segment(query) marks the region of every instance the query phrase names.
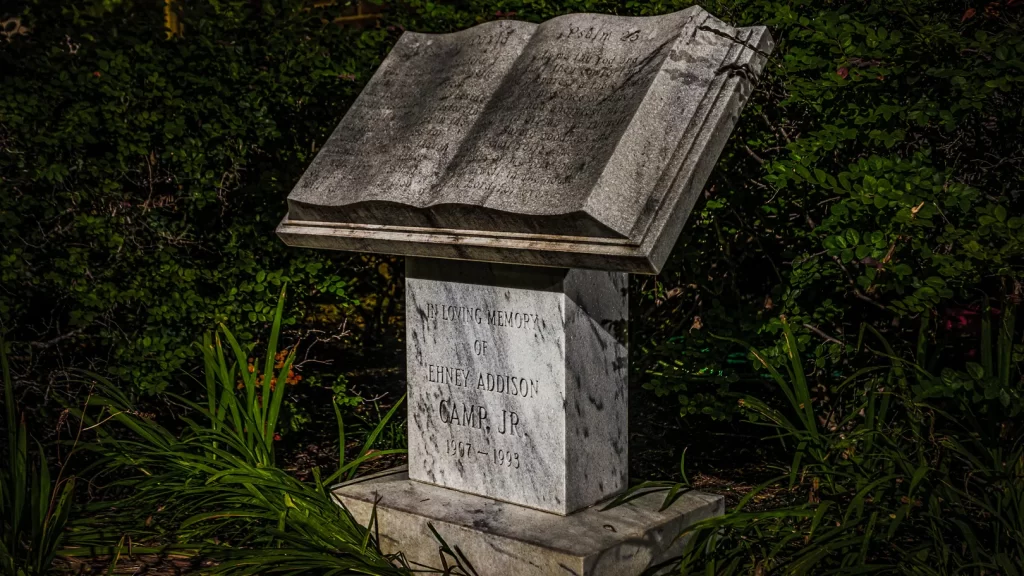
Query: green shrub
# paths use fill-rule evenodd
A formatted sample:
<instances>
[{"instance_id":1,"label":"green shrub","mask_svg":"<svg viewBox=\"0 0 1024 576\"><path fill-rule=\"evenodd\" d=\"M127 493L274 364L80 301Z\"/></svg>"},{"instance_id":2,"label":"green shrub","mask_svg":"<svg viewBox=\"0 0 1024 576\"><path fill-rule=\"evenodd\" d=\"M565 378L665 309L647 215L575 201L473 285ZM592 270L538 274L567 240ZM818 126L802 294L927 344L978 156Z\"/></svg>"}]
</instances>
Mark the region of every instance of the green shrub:
<instances>
[{"instance_id":1,"label":"green shrub","mask_svg":"<svg viewBox=\"0 0 1024 576\"><path fill-rule=\"evenodd\" d=\"M679 398L681 413L729 417L736 408L728 391L758 390L766 402L746 406L800 442L791 471L820 502L761 515L733 514L697 538L713 569L757 569L748 559L773 559L764 569L838 568L868 558L925 573L972 562L1005 572L1020 533L1019 431L1002 425L1020 412L1020 388L1011 367L1017 342L988 336L995 301L1003 313L995 323L1013 332L1012 306L1021 297L1021 182L1024 166L1021 8L1008 0L970 7L934 0L896 2L709 0L704 7L733 25L769 24L779 44L664 273L634 280L633 378L656 395ZM261 498L245 489L250 472L308 502L324 502L322 486L296 485L273 468L273 447L266 435L270 404L255 402L246 383L240 397L222 394L229 381L216 358L202 424L183 422L185 438L136 414L129 396L140 390L159 391L193 365L191 338L229 319L246 319L253 327L273 321L276 287L288 282L296 295L280 324L308 320L321 302L344 305L363 293L373 312L364 327L383 326L400 298L400 277L371 259L284 248L272 235L289 189L403 29L445 33L504 16L540 22L567 11L649 15L685 8L692 2L484 0L391 2L379 24L356 30L328 23L344 6L311 9L303 0L180 0L184 36L165 38L162 1L120 0L68 3L25 0L4 6L0 18L20 17L0 45L0 325L36 378L69 363L114 372L106 399L123 410L113 419L141 436L105 440L126 466L136 450L178 486L200 484L212 500L229 493L228 510L256 509L258 532L259 544L295 545L276 532L275 514L292 514L284 498ZM815 401L793 410L756 371L785 369L798 356L807 359L786 381L794 388L824 386L838 398L833 421ZM893 345L885 372L862 373L841 387L839 374L857 374L858 327L866 323ZM710 333L750 340L761 349L754 366ZM334 556L365 533L333 516L346 540L320 549ZM210 481L210 463L247 470L237 481ZM132 509L140 526L164 490L141 490L155 499ZM225 528L196 520L187 534L205 537ZM215 512L197 495L181 514ZM73 540L117 541L72 532ZM893 379L882 393L873 378ZM212 457L230 445L231 459Z\"/></svg>"},{"instance_id":2,"label":"green shrub","mask_svg":"<svg viewBox=\"0 0 1024 576\"><path fill-rule=\"evenodd\" d=\"M854 350L858 326L866 322L880 330L903 353L912 352L920 338L932 344L928 368L940 370L943 358L956 362L976 348L979 316L989 301L1020 297L1024 232L1020 193L1024 170L1024 29L1024 11L996 1L983 10L941 1L873 2L740 0L706 3L709 10L734 23L769 25L778 44L764 75L707 187L707 201L697 207L663 275L642 280L635 298L645 319L635 342L633 363L645 372L645 385L658 394L679 396L682 412L727 416L734 409L722 400L744 365L708 336L708 331L754 341L775 366L783 362L778 314L787 314L810 363L812 380L844 367ZM674 2L628 3L645 14L672 9Z\"/></svg>"},{"instance_id":3,"label":"green shrub","mask_svg":"<svg viewBox=\"0 0 1024 576\"><path fill-rule=\"evenodd\" d=\"M347 303L354 276L375 274L375 264L313 250L287 250L273 232L286 210L284 197L396 36L380 29L354 30L324 24L331 11L306 11L297 0L255 3L221 0L182 3L185 36L165 39L162 2L108 1L94 5L36 1L5 4L3 17L19 16L27 32L0 44L3 80L0 98L0 326L15 342L30 343L41 372L66 363L109 371L142 390L157 391L193 365L192 338L228 319L247 318L252 326L269 323L277 290L286 281L300 294L286 316L288 323L303 319L319 302Z\"/></svg>"},{"instance_id":4,"label":"green shrub","mask_svg":"<svg viewBox=\"0 0 1024 576\"><path fill-rule=\"evenodd\" d=\"M402 29L444 33L505 16L534 22L575 11L649 15L685 8L692 2L470 0L453 4L415 0L387 5L380 23L356 30L327 24L344 6L312 9L302 0L178 1L185 35L165 40L160 2L107 1L89 8L26 0L5 15L19 16L26 29L3 45L4 87L0 94L1 245L0 323L19 342L32 342L41 367L47 364L39 352L69 354L72 363L89 359L146 389L160 389L187 360L190 337L229 317L267 322L275 286L287 280L297 289L290 320L308 318L318 301L376 292L393 313L394 283L379 288L375 263L307 250L288 251L271 235L289 189ZM675 252L663 275L634 281L633 366L644 385L658 395L679 397L681 412L728 416L734 408L718 399L743 370L706 332L753 338L777 364L782 350L773 347L780 312L813 329L797 337L822 371L841 367L863 320L880 329L898 346L914 342L922 322L927 340L945 340L947 358L968 353L970 345L940 329L983 303L1020 292L1022 222L1019 193L1024 163L1021 9L1005 1L970 10L940 0L858 3L839 1L708 0L703 6L732 24L768 24L779 45Z\"/></svg>"},{"instance_id":5,"label":"green shrub","mask_svg":"<svg viewBox=\"0 0 1024 576\"><path fill-rule=\"evenodd\" d=\"M201 345L205 361L205 402L199 403L174 394L169 398L191 408L192 417L182 416L183 433L176 433L137 410L129 398L112 382L90 373L97 391L86 411L75 411L93 435L84 446L101 457L95 468L114 481L107 488L127 491L123 500L103 501L89 506L88 513L103 526L74 540L78 547L63 554L93 556L98 554L172 552L195 554L214 561L211 573L238 574L269 572L288 574L322 574L355 573L385 575L410 573L401 555L385 555L378 549L374 526L362 527L331 497L330 484L353 477L360 466L373 459L406 451L399 449L370 451L402 402L396 404L369 435L354 460L345 459L345 431L337 406L339 466L324 478L314 467L312 483L301 482L275 464L275 445L281 410L288 385L284 383L295 355L292 350L276 368L285 298L283 292L274 311L264 361L251 359L256 344L243 345L222 325L217 338L206 337ZM118 540L136 542L135 546L114 545ZM226 351L220 340L221 333L228 343Z\"/></svg>"},{"instance_id":6,"label":"green shrub","mask_svg":"<svg viewBox=\"0 0 1024 576\"><path fill-rule=\"evenodd\" d=\"M48 463L42 446L38 447L38 463L31 462L28 444L29 435L24 415L17 411L7 356L6 343L0 338L0 362L4 391L4 404L7 433L6 457L0 472L0 574L7 576L35 576L49 573L58 552L62 549L74 492L75 477L63 477L63 466L55 479L51 477Z\"/></svg>"},{"instance_id":7,"label":"green shrub","mask_svg":"<svg viewBox=\"0 0 1024 576\"><path fill-rule=\"evenodd\" d=\"M758 349L750 352L769 372L786 401L782 410L749 395L741 400L754 416L791 448L794 457L786 475L753 489L730 513L695 526L680 565L681 573L746 574L985 574L1020 575L1024 558L1024 431L1018 417L1022 404L1001 391L1021 390L1020 375L1010 344L1016 337L1012 321L1002 323L984 337L985 360L964 371L967 381L932 375L915 363L897 358L886 340L869 328L882 347L860 364L864 366L830 388L833 397L827 402L815 398L793 331L783 317L783 347L788 361L777 370ZM783 491L790 503L767 510L746 509L768 487ZM972 388L976 394L948 393L950 386Z\"/></svg>"}]
</instances>

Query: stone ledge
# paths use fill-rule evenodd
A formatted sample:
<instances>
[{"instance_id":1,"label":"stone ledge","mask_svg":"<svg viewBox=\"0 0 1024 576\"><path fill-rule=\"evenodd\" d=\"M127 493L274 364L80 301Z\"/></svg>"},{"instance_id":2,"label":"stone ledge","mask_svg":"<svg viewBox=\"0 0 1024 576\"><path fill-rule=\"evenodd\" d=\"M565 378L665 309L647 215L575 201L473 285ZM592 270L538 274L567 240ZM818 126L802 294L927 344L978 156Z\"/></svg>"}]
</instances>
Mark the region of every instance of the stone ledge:
<instances>
[{"instance_id":1,"label":"stone ledge","mask_svg":"<svg viewBox=\"0 0 1024 576\"><path fill-rule=\"evenodd\" d=\"M640 574L647 568L678 554L685 542L675 538L684 528L704 519L724 513L724 498L694 491L685 494L666 510L659 511L664 494L649 494L607 511L599 504L568 516L560 516L409 480L404 466L340 485L333 490L335 498L345 505L358 522L367 524L376 502L381 548L387 553L404 552L409 562L435 567L440 565L438 544L427 525L431 524L451 547L458 546L481 576L604 575L627 576Z\"/></svg>"},{"instance_id":2,"label":"stone ledge","mask_svg":"<svg viewBox=\"0 0 1024 576\"><path fill-rule=\"evenodd\" d=\"M656 274L663 263L652 260L644 247L622 240L603 238L592 239L568 236L487 232L483 231L435 229L417 227L313 222L293 220L286 216L275 230L278 236L288 246L307 248L391 254L407 256L555 267L614 270L645 274Z\"/></svg>"}]
</instances>

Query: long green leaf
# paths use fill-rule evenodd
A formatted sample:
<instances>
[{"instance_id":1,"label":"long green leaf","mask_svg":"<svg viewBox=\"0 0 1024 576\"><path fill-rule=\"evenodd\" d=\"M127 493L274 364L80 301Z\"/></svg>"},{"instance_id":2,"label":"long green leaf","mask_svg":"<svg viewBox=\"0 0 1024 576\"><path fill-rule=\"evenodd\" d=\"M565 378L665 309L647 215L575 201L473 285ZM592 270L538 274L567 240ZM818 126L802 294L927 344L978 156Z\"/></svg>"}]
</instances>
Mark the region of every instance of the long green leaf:
<instances>
[{"instance_id":1,"label":"long green leaf","mask_svg":"<svg viewBox=\"0 0 1024 576\"><path fill-rule=\"evenodd\" d=\"M405 399L404 394L392 407L378 424L368 437L355 460L361 460L376 441L377 438L384 429L397 410L403 403ZM354 477L357 469L354 466L349 473L348 478L350 479Z\"/></svg>"},{"instance_id":2,"label":"long green leaf","mask_svg":"<svg viewBox=\"0 0 1024 576\"><path fill-rule=\"evenodd\" d=\"M336 418L338 432L339 454L339 469L344 468L345 464L346 456L345 452L346 448L345 428L342 416L336 400L332 399L332 405Z\"/></svg>"},{"instance_id":3,"label":"long green leaf","mask_svg":"<svg viewBox=\"0 0 1024 576\"><path fill-rule=\"evenodd\" d=\"M276 355L278 351L278 340L281 327L286 291L286 287L282 287L276 307L266 353L266 358L263 372L264 378L264 400L262 410L263 422L268 420L266 396L269 392L269 380L273 374ZM279 378L278 383L283 383Z\"/></svg>"},{"instance_id":4,"label":"long green leaf","mask_svg":"<svg viewBox=\"0 0 1024 576\"><path fill-rule=\"evenodd\" d=\"M265 438L267 446L272 446L273 438L287 386L287 375L290 370L295 357L294 350L287 355L276 378L276 385L273 391L273 396L270 402L270 410L266 426ZM266 389L265 392L270 393Z\"/></svg>"}]
</instances>

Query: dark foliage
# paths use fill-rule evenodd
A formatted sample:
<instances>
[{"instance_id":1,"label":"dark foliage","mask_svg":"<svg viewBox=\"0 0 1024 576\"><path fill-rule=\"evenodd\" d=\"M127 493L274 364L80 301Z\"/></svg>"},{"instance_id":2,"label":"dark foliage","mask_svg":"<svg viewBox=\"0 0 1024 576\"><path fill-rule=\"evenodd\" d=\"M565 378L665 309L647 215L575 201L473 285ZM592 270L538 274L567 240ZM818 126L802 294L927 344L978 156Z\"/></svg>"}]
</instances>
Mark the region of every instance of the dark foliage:
<instances>
[{"instance_id":1,"label":"dark foliage","mask_svg":"<svg viewBox=\"0 0 1024 576\"><path fill-rule=\"evenodd\" d=\"M993 2L984 12L955 3L914 0L906 2L744 2L713 4L709 7L730 21L769 24L779 44L768 71L706 189L707 199L681 237L672 263L659 278L642 281L638 297L646 320L634 347L635 363L645 371L645 384L660 394L679 395L683 411L725 416L733 409L721 399L741 370L729 363L728 349L708 338L708 332L755 340L772 362L781 362L778 315L787 314L814 366L811 378L826 376L849 362L859 325L865 321L880 330L904 353L930 342L929 369L941 368L943 358L956 364L976 353L982 315L992 303L1020 299L1024 231L1020 193L1024 179L1022 40L1022 8Z\"/></svg>"},{"instance_id":2,"label":"dark foliage","mask_svg":"<svg viewBox=\"0 0 1024 576\"><path fill-rule=\"evenodd\" d=\"M947 371L935 376L914 361L897 358L888 342L868 326L862 334L866 354L858 359L863 368L832 382L833 397L827 402L815 402L794 334L783 318L785 365L776 371L758 349L750 352L768 370L785 400L782 410L751 396L742 399L750 414L793 451L789 472L750 491L734 509L693 529L680 566L681 573L742 574L957 574L1020 575L1024 560L1024 429L1017 417L1024 407L1019 396L1008 401L1001 391L1019 387L1020 374L1010 357L1014 313L1011 308L997 324L985 318L980 348L985 354L982 363L968 363L965 372ZM767 489L781 489L788 495L788 505L757 511L747 507ZM676 494L687 487L672 486Z\"/></svg>"},{"instance_id":3,"label":"dark foliage","mask_svg":"<svg viewBox=\"0 0 1024 576\"><path fill-rule=\"evenodd\" d=\"M758 417L796 444L786 479L809 500L762 516L735 513L694 540L709 545L687 561L719 571L882 570L921 574L967 571L1012 574L1020 537L1020 470L1021 342L1013 311L1021 299L1024 156L1024 2L708 0L701 5L733 25L769 24L778 46L663 274L633 279L631 380L646 389L632 399L670 398L667 419ZM287 249L272 236L288 191L402 30L446 33L500 17L541 21L570 11L649 15L685 8L691 1L525 0L402 1L385 5L380 21L345 28L333 22L347 7L300 0L178 0L175 4L184 34L167 38L162 0L94 0L79 3L21 0L0 6L4 37L0 42L0 331L10 343L14 371L11 398L46 400L69 366L112 373L127 408L139 392L190 391L181 371L200 375L203 359L191 347L196 336L228 322L248 341L270 324L280 284L293 287L283 321L290 343L351 317L353 348L400 350L400 260ZM35 485L3 510L39 509L49 483L10 411L7 484ZM3 541L8 550L45 549L56 532L31 528L21 511ZM861 370L880 366L860 345L862 326L885 348L885 388ZM179 431L155 427L148 431L185 451ZM755 356L714 336L739 338L758 347ZM787 384L805 397L793 407L784 393ZM297 495L311 488L279 477ZM283 500L268 502L264 514L280 513ZM864 419L884 404L889 418ZM63 523L64 508L42 512ZM768 378L787 367L792 377Z\"/></svg>"},{"instance_id":4,"label":"dark foliage","mask_svg":"<svg viewBox=\"0 0 1024 576\"><path fill-rule=\"evenodd\" d=\"M540 21L564 12L587 11L648 15L683 8L691 2L404 2L388 6L380 22L363 28L343 28L329 22L343 7L312 8L300 0L178 2L184 35L166 40L160 2L104 1L89 8L30 1L4 15L20 19L2 47L4 89L0 95L2 280L0 321L23 359L31 354L42 368L37 377L68 363L109 369L141 389L161 389L176 370L195 366L187 350L193 335L228 317L266 323L275 286L289 280L297 290L290 320L306 320L325 302L337 304L382 279L373 260L286 249L272 236L287 191L402 29L446 32L503 16ZM976 331L984 302L1018 297L1022 226L1019 193L1022 176L1022 40L1019 2L992 3L981 9L932 0L869 4L753 1L706 3L706 8L734 24L768 23L780 45L665 273L634 283L634 365L648 388L680 399L682 412L726 416L733 410L718 399L737 371L724 351L707 340L707 329L734 336L764 334L769 347L781 312L790 315L821 371L845 362L852 345L849 335L865 319L897 343L914 343L921 323L941 355L971 354L961 332ZM394 282L386 282L378 303L394 310Z\"/></svg>"},{"instance_id":5,"label":"dark foliage","mask_svg":"<svg viewBox=\"0 0 1024 576\"><path fill-rule=\"evenodd\" d=\"M190 347L194 336L228 319L246 320L250 326L268 322L279 285L288 281L299 295L288 315L289 323L318 311L318 304L345 304L353 278L376 275L376 265L357 258L310 251L288 251L272 233L286 209L283 198L396 36L384 30L350 30L324 23L330 11L304 12L298 3L200 2L182 4L182 20L189 32L180 38L165 39L162 1L89 3L29 2L3 16L18 17L25 31L0 44L4 87L0 94L0 246L0 327L15 344L15 353L40 368L25 375L52 379L56 368L73 364L111 372L140 391L157 391L197 363Z\"/></svg>"}]
</instances>

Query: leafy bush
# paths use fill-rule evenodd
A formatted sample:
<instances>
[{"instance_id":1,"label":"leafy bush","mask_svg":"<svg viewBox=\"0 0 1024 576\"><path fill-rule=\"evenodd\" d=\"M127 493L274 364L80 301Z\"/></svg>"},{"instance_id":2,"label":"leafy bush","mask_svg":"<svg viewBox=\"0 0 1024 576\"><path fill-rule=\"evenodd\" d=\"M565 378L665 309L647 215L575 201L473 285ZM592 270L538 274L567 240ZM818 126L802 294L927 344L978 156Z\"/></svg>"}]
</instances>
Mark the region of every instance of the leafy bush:
<instances>
[{"instance_id":1,"label":"leafy bush","mask_svg":"<svg viewBox=\"0 0 1024 576\"><path fill-rule=\"evenodd\" d=\"M861 574L869 572L908 574L1020 574L1024 552L1024 431L1017 417L1022 405L997 392L1009 388L1020 390L1020 379L1009 344L1014 337L1011 321L996 327L996 346L986 337L986 361L972 369L976 395L946 393L964 382L931 374L915 363L894 357L887 341L873 354L884 363L865 366L831 389L836 395L827 403L815 401L793 331L783 317L784 349L788 359L783 371L777 370L759 350L751 349L752 355L768 370L787 402L783 411L748 395L741 402L794 451L787 475L771 481L746 494L737 507L725 515L695 526L680 567L682 573L744 574ZM767 510L749 511L744 509L769 488L788 490L792 505Z\"/></svg>"},{"instance_id":2,"label":"leafy bush","mask_svg":"<svg viewBox=\"0 0 1024 576\"><path fill-rule=\"evenodd\" d=\"M771 513L732 514L695 538L693 562L729 570L826 570L867 559L893 569L930 573L973 563L1010 574L1020 530L1019 429L1020 387L1011 364L1017 341L991 340L988 322L1014 329L1012 308L1021 298L1021 180L1024 170L1021 3L1008 0L973 7L932 0L864 4L842 0L707 0L706 9L736 25L768 24L779 45L664 273L633 281L632 378L660 397L678 398L680 413L730 417L736 409L730 392L755 390L744 413L767 419L797 442L793 484L815 502ZM344 6L312 8L304 0L179 0L184 36L165 38L160 1L106 0L76 4L21 0L0 16L21 18L0 43L0 332L8 332L29 382L69 364L113 371L120 381L104 385L112 419L137 435L104 437L100 444L121 465L159 472L189 505L155 514L165 542L185 545L175 521L196 517L183 534L200 539L225 530L235 552L266 546L296 547L295 533L321 547L311 553L380 567L389 560L370 549L369 561L349 554L367 534L341 516L319 517L323 487L296 484L273 467L271 408L236 357L244 391L225 395L232 379L229 363L207 353L208 404L194 407L205 420L157 424L137 413L130 397L138 390L159 391L192 367L191 337L231 318L268 325L276 312L272 295L286 282L295 288L293 307L280 311L282 326L329 314L360 296L371 311L359 328L374 331L399 309L401 276L375 259L286 250L271 235L289 189L402 29L446 33L499 17L541 21L569 11L648 15L686 8L690 0L572 0L556 3L521 0L409 1L388 4L378 25L356 30L329 24ZM884 370L858 373L858 327L866 323L892 344ZM133 526L144 526L158 499L176 495L134 478L140 488ZM789 366L796 410L760 374ZM750 340L760 351L755 367L711 333ZM303 517L337 528L333 541L300 525ZM203 518L198 514L251 510L257 517ZM112 540L71 531L74 542ZM277 489L248 491L252 482ZM809 390L830 394L830 405Z\"/></svg>"},{"instance_id":3,"label":"leafy bush","mask_svg":"<svg viewBox=\"0 0 1024 576\"><path fill-rule=\"evenodd\" d=\"M78 543L81 547L64 554L91 556L120 550L110 544L119 537L144 545L127 549L136 552L171 551L198 553L215 560L214 573L244 574L270 571L288 574L329 573L408 574L401 555L383 555L377 547L373 525L363 528L331 496L329 484L354 476L358 468L367 461L405 450L369 451L401 403L397 403L369 435L356 458L346 462L344 426L337 408L340 460L338 469L322 479L318 468L313 470L314 483L301 482L274 464L278 421L286 390L285 379L294 358L293 350L275 370L285 300L283 292L276 307L264 362L248 359L255 345L242 346L225 326L219 329L228 342L227 355L219 339L206 338L202 345L205 361L206 405L173 394L171 398L189 407L200 419L183 418L184 432L178 435L136 410L128 397L114 384L92 373L98 393L89 400L91 410L75 412L97 436L84 446L103 457L96 466L116 480L109 487L128 489L129 495L122 501L93 504L91 511L109 525Z\"/></svg>"},{"instance_id":4,"label":"leafy bush","mask_svg":"<svg viewBox=\"0 0 1024 576\"><path fill-rule=\"evenodd\" d=\"M107 1L87 4L29 1L4 6L4 18L19 16L26 32L1 43L0 138L0 329L32 355L41 372L68 364L110 371L141 390L158 391L192 367L191 338L228 319L247 318L252 324L269 323L277 290L288 281L301 295L285 318L290 323L304 319L319 303L346 304L354 276L376 274L376 263L310 250L288 250L273 236L274 227L286 211L284 197L396 36L382 29L350 30L324 23L338 7L309 12L297 1L251 3L225 0L182 2L185 36L165 39L162 2Z\"/></svg>"},{"instance_id":5,"label":"leafy bush","mask_svg":"<svg viewBox=\"0 0 1024 576\"><path fill-rule=\"evenodd\" d=\"M415 0L387 5L379 24L356 30L328 24L344 6L310 8L303 0L177 1L185 34L165 40L159 3L107 0L88 9L28 1L9 11L25 28L2 47L5 89L0 94L2 153L0 321L18 342L30 342L41 367L58 352L73 363L88 359L147 389L160 389L177 369L189 368L189 338L229 317L268 322L274 288L287 280L297 289L289 320L311 318L320 299L337 302L364 290L394 313L395 281L379 287L375 261L306 250L288 251L271 236L291 186L402 29L444 33L500 17L538 21L575 11L652 15L685 8L693 2L469 0L451 5ZM840 1L708 0L706 9L735 25L769 24L779 45L693 217L663 275L634 282L634 366L650 391L679 398L681 412L727 416L734 409L717 398L737 376L737 363L702 331L753 337L778 364L782 351L772 348L779 312L812 329L798 337L824 371L843 364L859 324L867 320L898 345L915 340L921 322L928 340L946 340L947 356L967 354L970 347L941 328L981 309L982 301L1020 293L1022 224L1019 191L1024 165L1021 13L1017 2L995 2L967 10L939 0L857 4Z\"/></svg>"},{"instance_id":6,"label":"leafy bush","mask_svg":"<svg viewBox=\"0 0 1024 576\"><path fill-rule=\"evenodd\" d=\"M931 370L945 358L956 362L975 351L979 318L988 301L1020 298L1024 232L1020 193L1024 169L1024 74L1023 10L1012 2L987 4L984 11L935 0L868 3L754 0L705 3L709 10L730 22L769 25L778 45L762 79L708 185L708 200L694 212L663 275L641 280L634 298L645 321L635 339L633 364L646 373L645 385L660 395L678 395L682 412L726 416L734 410L721 396L743 372L741 363L708 335L708 331L755 341L772 364L780 365L785 355L774 337L782 331L777 316L785 313L799 330L797 340L813 362L812 379L843 368L854 351L858 326L865 321L880 330L903 353L912 352L920 338L932 344ZM640 13L651 14L682 6L675 2L627 3Z\"/></svg>"}]
</instances>

